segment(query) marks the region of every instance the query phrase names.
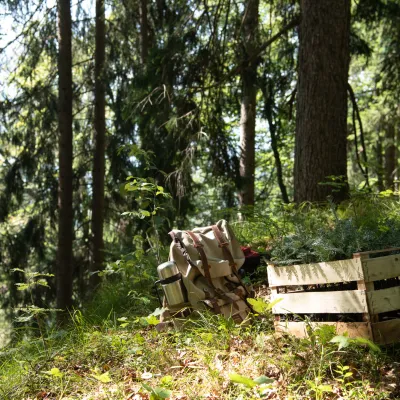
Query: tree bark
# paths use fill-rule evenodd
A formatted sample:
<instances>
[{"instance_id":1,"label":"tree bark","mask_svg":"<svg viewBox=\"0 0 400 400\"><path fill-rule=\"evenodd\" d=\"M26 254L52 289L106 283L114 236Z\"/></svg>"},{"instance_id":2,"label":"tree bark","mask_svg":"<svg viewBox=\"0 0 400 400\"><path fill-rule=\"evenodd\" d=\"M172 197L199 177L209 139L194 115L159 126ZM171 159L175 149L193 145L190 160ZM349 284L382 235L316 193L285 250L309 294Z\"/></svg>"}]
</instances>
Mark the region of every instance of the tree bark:
<instances>
[{"instance_id":1,"label":"tree bark","mask_svg":"<svg viewBox=\"0 0 400 400\"><path fill-rule=\"evenodd\" d=\"M384 191L383 174L384 169L383 166L383 160L382 151L383 153L382 144L382 139L379 135L377 140L376 142L375 149L374 147L376 154L376 163L377 167L376 168L377 182L378 190L380 191Z\"/></svg>"},{"instance_id":2,"label":"tree bark","mask_svg":"<svg viewBox=\"0 0 400 400\"><path fill-rule=\"evenodd\" d=\"M397 166L396 142L395 127L392 123L389 123L386 128L386 136L385 159L385 185L386 189L394 190L394 180L396 172Z\"/></svg>"},{"instance_id":3,"label":"tree bark","mask_svg":"<svg viewBox=\"0 0 400 400\"><path fill-rule=\"evenodd\" d=\"M241 78L242 84L241 112L240 127L240 170L241 184L239 196L240 204L244 206L250 206L254 205L255 180L255 134L256 112L257 80L257 60L253 60L248 62L242 70ZM259 0L246 0L242 26L243 32L243 44L245 56L245 61L250 60L257 50L258 14Z\"/></svg>"},{"instance_id":4,"label":"tree bark","mask_svg":"<svg viewBox=\"0 0 400 400\"><path fill-rule=\"evenodd\" d=\"M396 139L395 146L396 148L395 153L395 157L396 167L394 177L395 182L394 183L394 189L397 193L398 192L400 191L399 173L399 169L400 143L400 125L398 122L397 125ZM400 106L398 112L400 113Z\"/></svg>"},{"instance_id":5,"label":"tree bark","mask_svg":"<svg viewBox=\"0 0 400 400\"><path fill-rule=\"evenodd\" d=\"M294 186L295 191L294 198L297 203L305 201L325 201L328 195L332 195L335 201L341 201L348 196L346 143L347 139L347 87L349 63L350 9L350 0L301 0L302 19L300 24L299 65L299 76L297 98ZM326 182L335 179L334 185L321 185L320 183Z\"/></svg>"},{"instance_id":6,"label":"tree bark","mask_svg":"<svg viewBox=\"0 0 400 400\"><path fill-rule=\"evenodd\" d=\"M103 227L104 223L104 191L105 169L105 138L106 134L105 117L105 90L104 77L105 55L105 17L104 0L96 0L96 17L95 40L95 99L94 122L94 148L93 171L93 189L92 212L92 245L93 257L91 267L90 285L92 289L99 283L99 275L95 272L103 270L104 256Z\"/></svg>"},{"instance_id":7,"label":"tree bark","mask_svg":"<svg viewBox=\"0 0 400 400\"><path fill-rule=\"evenodd\" d=\"M73 232L73 209L72 205L73 195L72 184L73 174L72 165L73 161L72 102L72 59L71 40L72 36L71 25L71 9L70 0L59 0L57 4L58 12L58 43L59 47L58 62L58 72L59 76L58 87L58 113L59 135L59 199L58 252L56 273L57 299L57 308L66 310L72 306L72 254Z\"/></svg>"}]
</instances>

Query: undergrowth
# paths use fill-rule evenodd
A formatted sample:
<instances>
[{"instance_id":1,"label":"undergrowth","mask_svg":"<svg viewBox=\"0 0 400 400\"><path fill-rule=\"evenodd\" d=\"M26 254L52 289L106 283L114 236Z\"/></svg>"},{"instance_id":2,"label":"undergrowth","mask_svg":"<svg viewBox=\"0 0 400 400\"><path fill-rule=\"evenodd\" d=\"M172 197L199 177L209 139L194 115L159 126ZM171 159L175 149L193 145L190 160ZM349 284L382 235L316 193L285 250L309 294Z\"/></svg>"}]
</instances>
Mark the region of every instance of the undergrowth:
<instances>
[{"instance_id":1,"label":"undergrowth","mask_svg":"<svg viewBox=\"0 0 400 400\"><path fill-rule=\"evenodd\" d=\"M352 258L353 253L365 251L385 249L400 246L400 203L398 197L393 196L387 197L380 195L355 195L349 200L338 207L330 202L324 205L316 205L305 203L298 207L293 204L287 205L272 205L268 208L261 211L255 209L252 214L247 215L245 221L239 221L234 224L235 230L241 242L250 244L260 251L267 251L272 261L278 265L288 265L296 263L307 263L339 260Z\"/></svg>"},{"instance_id":2,"label":"undergrowth","mask_svg":"<svg viewBox=\"0 0 400 400\"><path fill-rule=\"evenodd\" d=\"M177 328L159 332L156 327L158 322L157 299L152 288L159 259L167 259L162 249L145 252L139 242L136 250L119 261L108 265L103 274L103 282L95 297L82 311L72 312L70 325L61 329L48 324L39 332L22 328L15 332L13 342L2 349L0 355L0 395L2 399L80 399L91 400L114 399L263 399L400 399L400 381L399 346L380 348L365 340L336 336L333 326L310 330L308 340L275 334L269 306L261 304L258 315L252 316L247 324L237 325L231 320L209 314L199 314L197 318L186 321ZM329 204L317 207L306 204L301 207L273 205L261 211L254 209L233 225L240 242L267 253L274 261L284 264L350 258L353 252L400 246L400 210L397 198L355 197L339 207ZM257 294L259 298L266 298L265 288Z\"/></svg>"},{"instance_id":3,"label":"undergrowth","mask_svg":"<svg viewBox=\"0 0 400 400\"><path fill-rule=\"evenodd\" d=\"M201 313L198 318L187 322L179 330L171 329L165 332L158 332L151 320L144 318L120 318L112 314L99 325L94 325L77 310L71 317L72 324L68 329L51 331L45 339L51 352L44 349L41 339L23 338L16 346L3 349L0 358L0 393L3 399L157 399L165 398L178 399L251 399L263 398L322 399L334 398L359 399L386 399L398 395L398 371L393 370L398 352L394 347L379 351L360 342L337 338L332 327L311 332L310 339L297 339L275 335L272 328L272 319L270 315L254 317L250 324L240 326L222 317Z\"/></svg>"},{"instance_id":4,"label":"undergrowth","mask_svg":"<svg viewBox=\"0 0 400 400\"><path fill-rule=\"evenodd\" d=\"M147 323L145 318L134 318L128 326L115 315L111 315L99 325L94 325L78 311L72 315L72 324L68 329L51 331L46 339L51 352L45 351L42 340L22 339L16 346L3 349L0 358L0 393L3 399L157 399L165 398L178 399L327 399L331 398L360 399L385 399L398 396L398 371L392 369L400 352L394 348L388 348L382 351L367 346L362 342L346 340L344 336L332 341L335 336L334 329L330 327L312 332L309 339L302 340L274 335L272 327L272 317L268 315L254 317L250 324L240 326L222 317L202 313L196 320L187 322L180 330L171 329L164 332L158 332L153 324Z\"/></svg>"}]
</instances>

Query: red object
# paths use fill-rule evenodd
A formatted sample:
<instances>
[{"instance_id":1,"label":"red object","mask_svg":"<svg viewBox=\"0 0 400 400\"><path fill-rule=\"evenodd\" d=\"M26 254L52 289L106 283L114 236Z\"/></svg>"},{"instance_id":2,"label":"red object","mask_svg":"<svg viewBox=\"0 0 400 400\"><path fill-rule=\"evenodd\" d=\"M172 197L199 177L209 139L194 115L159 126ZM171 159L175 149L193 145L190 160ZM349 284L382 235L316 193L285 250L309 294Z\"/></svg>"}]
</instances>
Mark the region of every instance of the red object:
<instances>
[{"instance_id":1,"label":"red object","mask_svg":"<svg viewBox=\"0 0 400 400\"><path fill-rule=\"evenodd\" d=\"M250 247L246 246L241 246L241 248L245 256L245 258L253 258L260 257L260 254L257 252L252 250Z\"/></svg>"},{"instance_id":2,"label":"red object","mask_svg":"<svg viewBox=\"0 0 400 400\"><path fill-rule=\"evenodd\" d=\"M253 251L250 247L242 246L241 247L241 248L245 256L245 259L244 263L241 268L242 273L244 273L251 274L255 272L261 261L261 257L259 253L255 251Z\"/></svg>"}]
</instances>

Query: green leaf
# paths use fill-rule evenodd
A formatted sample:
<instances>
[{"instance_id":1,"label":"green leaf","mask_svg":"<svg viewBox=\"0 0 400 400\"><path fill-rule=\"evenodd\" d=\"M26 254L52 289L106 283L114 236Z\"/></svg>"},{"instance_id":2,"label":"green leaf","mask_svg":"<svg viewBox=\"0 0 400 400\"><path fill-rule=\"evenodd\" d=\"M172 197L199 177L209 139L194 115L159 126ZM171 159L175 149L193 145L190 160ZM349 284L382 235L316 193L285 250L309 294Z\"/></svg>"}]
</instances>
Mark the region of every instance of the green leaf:
<instances>
[{"instance_id":1,"label":"green leaf","mask_svg":"<svg viewBox=\"0 0 400 400\"><path fill-rule=\"evenodd\" d=\"M278 303L284 299L281 298L275 299L275 300L271 302L267 302L264 300L260 298L256 299L252 298L248 298L247 300L248 302L257 313L263 313L271 309Z\"/></svg>"},{"instance_id":2,"label":"green leaf","mask_svg":"<svg viewBox=\"0 0 400 400\"><path fill-rule=\"evenodd\" d=\"M108 371L102 374L91 374L92 377L99 381L103 383L108 383L112 381L109 375L109 373Z\"/></svg>"},{"instance_id":3,"label":"green leaf","mask_svg":"<svg viewBox=\"0 0 400 400\"><path fill-rule=\"evenodd\" d=\"M64 374L57 368L53 368L49 371L46 371L44 372L45 374L59 378L62 378Z\"/></svg>"},{"instance_id":4,"label":"green leaf","mask_svg":"<svg viewBox=\"0 0 400 400\"><path fill-rule=\"evenodd\" d=\"M166 388L156 387L154 389L155 394L159 397L157 398L166 399L167 399L170 397L171 397L172 392Z\"/></svg>"},{"instance_id":5,"label":"green leaf","mask_svg":"<svg viewBox=\"0 0 400 400\"><path fill-rule=\"evenodd\" d=\"M258 384L269 384L274 382L274 379L272 379L262 375L254 379L254 383L255 382Z\"/></svg>"},{"instance_id":6,"label":"green leaf","mask_svg":"<svg viewBox=\"0 0 400 400\"><path fill-rule=\"evenodd\" d=\"M380 353L381 351L381 349L374 343L368 339L360 337L357 337L352 340L354 343L362 345L367 345L373 352Z\"/></svg>"},{"instance_id":7,"label":"green leaf","mask_svg":"<svg viewBox=\"0 0 400 400\"><path fill-rule=\"evenodd\" d=\"M151 393L153 392L153 388L147 384L146 383L142 383L142 387Z\"/></svg>"},{"instance_id":8,"label":"green leaf","mask_svg":"<svg viewBox=\"0 0 400 400\"><path fill-rule=\"evenodd\" d=\"M173 381L173 377L169 375L168 375L161 377L160 383L163 385L170 385Z\"/></svg>"},{"instance_id":9,"label":"green leaf","mask_svg":"<svg viewBox=\"0 0 400 400\"><path fill-rule=\"evenodd\" d=\"M48 287L49 287L48 282L44 279L38 279L35 283L41 286Z\"/></svg>"},{"instance_id":10,"label":"green leaf","mask_svg":"<svg viewBox=\"0 0 400 400\"><path fill-rule=\"evenodd\" d=\"M349 337L340 335L337 335L330 340L331 343L338 343L338 350L340 350L343 348L344 348L348 347L351 342L351 340Z\"/></svg>"},{"instance_id":11,"label":"green leaf","mask_svg":"<svg viewBox=\"0 0 400 400\"><path fill-rule=\"evenodd\" d=\"M127 191L134 191L138 190L138 185L136 183L132 182L128 183L127 183L124 188L126 192Z\"/></svg>"},{"instance_id":12,"label":"green leaf","mask_svg":"<svg viewBox=\"0 0 400 400\"><path fill-rule=\"evenodd\" d=\"M252 307L254 311L255 311L258 313L262 313L267 310L266 304L265 301L264 301L260 299L248 298L247 301Z\"/></svg>"},{"instance_id":13,"label":"green leaf","mask_svg":"<svg viewBox=\"0 0 400 400\"><path fill-rule=\"evenodd\" d=\"M150 399L158 400L163 399L167 399L172 396L170 395L173 393L169 390L164 388L157 387L153 388L147 384L146 383L142 383L142 387L150 393Z\"/></svg>"},{"instance_id":14,"label":"green leaf","mask_svg":"<svg viewBox=\"0 0 400 400\"><path fill-rule=\"evenodd\" d=\"M15 268L10 271L12 272L20 272L25 273L25 271L19 268Z\"/></svg>"},{"instance_id":15,"label":"green leaf","mask_svg":"<svg viewBox=\"0 0 400 400\"><path fill-rule=\"evenodd\" d=\"M242 384L250 388L256 387L258 383L250 378L240 375L236 373L230 373L229 376L230 381L235 383Z\"/></svg>"},{"instance_id":16,"label":"green leaf","mask_svg":"<svg viewBox=\"0 0 400 400\"><path fill-rule=\"evenodd\" d=\"M160 322L158 318L154 315L150 315L147 317L142 318L148 323L146 324L152 325L156 325Z\"/></svg>"},{"instance_id":17,"label":"green leaf","mask_svg":"<svg viewBox=\"0 0 400 400\"><path fill-rule=\"evenodd\" d=\"M17 290L19 291L23 291L29 289L30 285L25 283L16 283L15 285L17 286Z\"/></svg>"},{"instance_id":18,"label":"green leaf","mask_svg":"<svg viewBox=\"0 0 400 400\"><path fill-rule=\"evenodd\" d=\"M351 344L362 345L367 345L371 351L378 353L380 353L381 349L374 343L368 339L360 337L354 338L350 338L347 336L343 336L339 335L334 337L331 341L333 343L338 343L339 345L338 350L340 350L347 347Z\"/></svg>"},{"instance_id":19,"label":"green leaf","mask_svg":"<svg viewBox=\"0 0 400 400\"><path fill-rule=\"evenodd\" d=\"M214 339L214 335L210 332L202 332L204 333L200 333L200 336L202 340L206 343L211 343Z\"/></svg>"},{"instance_id":20,"label":"green leaf","mask_svg":"<svg viewBox=\"0 0 400 400\"><path fill-rule=\"evenodd\" d=\"M134 337L135 342L139 344L143 344L147 341L146 340L140 333L136 333Z\"/></svg>"},{"instance_id":21,"label":"green leaf","mask_svg":"<svg viewBox=\"0 0 400 400\"><path fill-rule=\"evenodd\" d=\"M333 389L331 385L319 385L316 387L319 391L324 392L333 392Z\"/></svg>"}]
</instances>

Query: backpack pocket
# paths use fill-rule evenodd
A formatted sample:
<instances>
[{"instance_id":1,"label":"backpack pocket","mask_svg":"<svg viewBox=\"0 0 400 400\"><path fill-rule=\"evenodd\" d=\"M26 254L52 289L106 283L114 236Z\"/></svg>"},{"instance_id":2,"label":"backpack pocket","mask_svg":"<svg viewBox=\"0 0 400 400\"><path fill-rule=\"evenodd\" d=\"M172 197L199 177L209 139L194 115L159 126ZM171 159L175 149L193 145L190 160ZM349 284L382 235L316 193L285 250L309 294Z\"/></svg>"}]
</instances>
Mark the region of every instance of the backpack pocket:
<instances>
[{"instance_id":1,"label":"backpack pocket","mask_svg":"<svg viewBox=\"0 0 400 400\"><path fill-rule=\"evenodd\" d=\"M236 323L242 323L247 317L251 310L245 301L239 296L231 292L227 292L223 299L219 298L215 298L207 299L202 301L207 307L211 311L216 314L220 314L227 318L231 317Z\"/></svg>"}]
</instances>

